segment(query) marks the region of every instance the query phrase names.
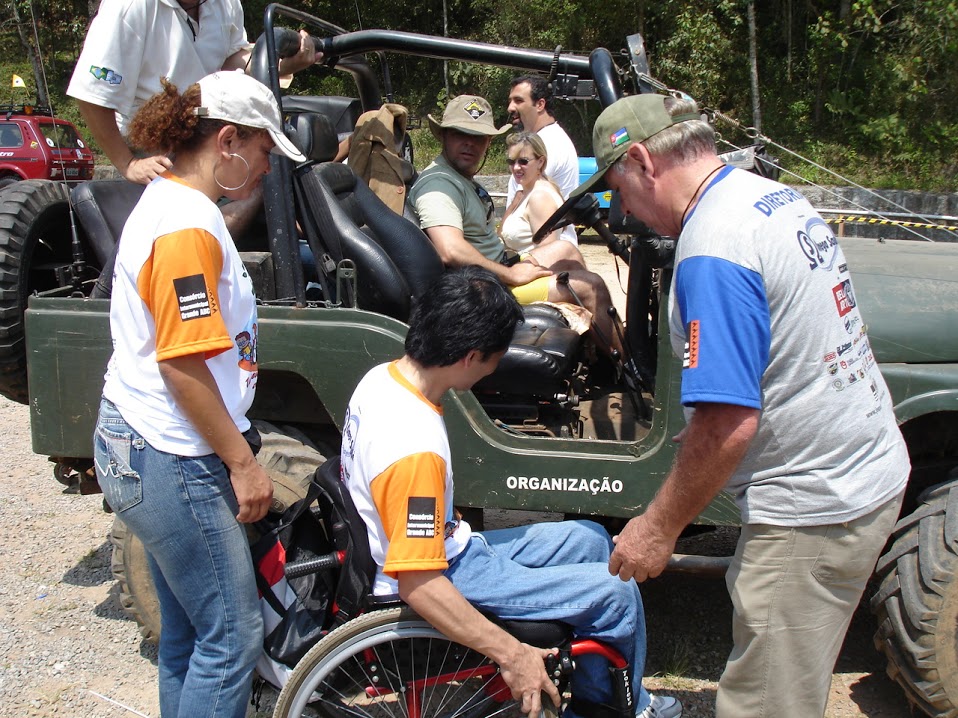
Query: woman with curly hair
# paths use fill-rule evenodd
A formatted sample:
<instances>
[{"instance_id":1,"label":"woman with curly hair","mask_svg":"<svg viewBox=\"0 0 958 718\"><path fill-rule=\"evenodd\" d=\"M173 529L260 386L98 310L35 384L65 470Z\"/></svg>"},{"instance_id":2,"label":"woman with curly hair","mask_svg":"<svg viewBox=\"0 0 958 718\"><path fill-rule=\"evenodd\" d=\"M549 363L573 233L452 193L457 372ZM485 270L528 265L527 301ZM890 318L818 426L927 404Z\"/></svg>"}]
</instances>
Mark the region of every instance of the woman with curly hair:
<instances>
[{"instance_id":1,"label":"woman with curly hair","mask_svg":"<svg viewBox=\"0 0 958 718\"><path fill-rule=\"evenodd\" d=\"M173 166L149 184L123 229L116 260L110 317L114 350L108 366L94 441L97 477L109 506L145 546L160 605L159 685L161 716L244 717L253 669L262 646L262 623L253 568L243 525L264 517L271 501L272 483L253 455L257 438L246 415L256 387L257 316L254 289L215 202L221 197L245 199L269 170L269 152L281 152L297 162L306 160L283 133L279 109L269 89L241 72L219 72L205 77L181 94L169 81L135 116L129 137L137 146L174 155Z\"/></svg>"}]
</instances>

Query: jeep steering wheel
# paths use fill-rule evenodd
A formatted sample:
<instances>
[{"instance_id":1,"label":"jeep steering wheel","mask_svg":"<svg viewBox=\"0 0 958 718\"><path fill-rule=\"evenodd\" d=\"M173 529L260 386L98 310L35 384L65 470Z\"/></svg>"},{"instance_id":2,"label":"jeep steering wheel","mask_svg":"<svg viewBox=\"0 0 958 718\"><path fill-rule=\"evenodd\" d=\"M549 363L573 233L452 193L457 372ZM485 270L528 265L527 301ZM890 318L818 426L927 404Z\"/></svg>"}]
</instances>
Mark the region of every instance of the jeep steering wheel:
<instances>
[{"instance_id":1,"label":"jeep steering wheel","mask_svg":"<svg viewBox=\"0 0 958 718\"><path fill-rule=\"evenodd\" d=\"M533 244L538 244L547 236L553 232L562 228L571 223L593 226L596 221L600 221L598 210L598 202L592 194L585 194L577 197L571 197L563 202L557 209L542 225L535 233L532 238Z\"/></svg>"}]
</instances>

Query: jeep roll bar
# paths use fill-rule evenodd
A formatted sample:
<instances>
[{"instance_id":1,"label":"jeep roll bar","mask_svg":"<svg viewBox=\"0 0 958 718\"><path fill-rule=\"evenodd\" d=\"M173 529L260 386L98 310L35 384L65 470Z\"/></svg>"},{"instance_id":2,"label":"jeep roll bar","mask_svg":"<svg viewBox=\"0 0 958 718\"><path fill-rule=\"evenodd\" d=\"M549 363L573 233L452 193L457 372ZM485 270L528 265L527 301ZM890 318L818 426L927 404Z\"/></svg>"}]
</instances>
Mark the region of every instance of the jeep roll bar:
<instances>
[{"instance_id":1,"label":"jeep roll bar","mask_svg":"<svg viewBox=\"0 0 958 718\"><path fill-rule=\"evenodd\" d=\"M592 79L597 97L604 108L623 95L618 71L610 51L604 48L596 48L588 58L575 54L519 48L415 33L375 29L351 32L304 12L273 2L264 10L264 42L258 42L251 61L251 74L270 88L282 106L277 63L287 49L282 32L274 31L276 15L284 16L321 31L325 36L313 36L315 47L325 55L325 66L346 71L353 75L364 111L381 107L382 98L379 82L363 56L367 53L394 52L438 59L456 60L545 73L557 79L556 86L566 93L568 88L577 86L579 78ZM297 244L292 182L292 164L287 158L274 155L270 158L272 172L264 179L264 200L270 233L269 241L274 263L277 297L292 298L297 306L305 306L305 284Z\"/></svg>"}]
</instances>

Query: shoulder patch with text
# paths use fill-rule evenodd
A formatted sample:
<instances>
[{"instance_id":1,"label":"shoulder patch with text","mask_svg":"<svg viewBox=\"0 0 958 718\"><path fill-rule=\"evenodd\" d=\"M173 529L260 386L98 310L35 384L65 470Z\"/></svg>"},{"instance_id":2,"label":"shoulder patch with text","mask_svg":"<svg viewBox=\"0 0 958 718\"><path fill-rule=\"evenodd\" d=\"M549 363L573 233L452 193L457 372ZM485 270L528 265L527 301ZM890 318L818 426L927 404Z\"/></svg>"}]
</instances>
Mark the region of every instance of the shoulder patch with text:
<instances>
[{"instance_id":1,"label":"shoulder patch with text","mask_svg":"<svg viewBox=\"0 0 958 718\"><path fill-rule=\"evenodd\" d=\"M407 509L406 538L434 538L436 534L436 497L408 497Z\"/></svg>"},{"instance_id":2,"label":"shoulder patch with text","mask_svg":"<svg viewBox=\"0 0 958 718\"><path fill-rule=\"evenodd\" d=\"M174 288L176 292L181 321L187 321L210 316L212 310L204 276L200 274L173 279Z\"/></svg>"}]
</instances>

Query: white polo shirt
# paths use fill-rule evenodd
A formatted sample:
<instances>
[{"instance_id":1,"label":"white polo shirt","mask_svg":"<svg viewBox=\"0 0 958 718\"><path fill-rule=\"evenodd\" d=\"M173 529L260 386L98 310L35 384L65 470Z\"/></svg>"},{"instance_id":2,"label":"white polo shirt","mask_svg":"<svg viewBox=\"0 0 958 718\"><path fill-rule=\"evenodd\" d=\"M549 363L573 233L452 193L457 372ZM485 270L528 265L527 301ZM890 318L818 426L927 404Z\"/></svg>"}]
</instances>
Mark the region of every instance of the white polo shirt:
<instances>
[{"instance_id":1,"label":"white polo shirt","mask_svg":"<svg viewBox=\"0 0 958 718\"><path fill-rule=\"evenodd\" d=\"M249 46L244 27L243 7L238 0L208 0L199 5L199 22L194 22L175 0L103 0L90 28L67 91L71 97L116 110L119 130L125 135L130 121L146 100L162 90L161 78L167 77L181 92L204 76L221 69L226 59L239 50Z\"/></svg>"}]
</instances>

